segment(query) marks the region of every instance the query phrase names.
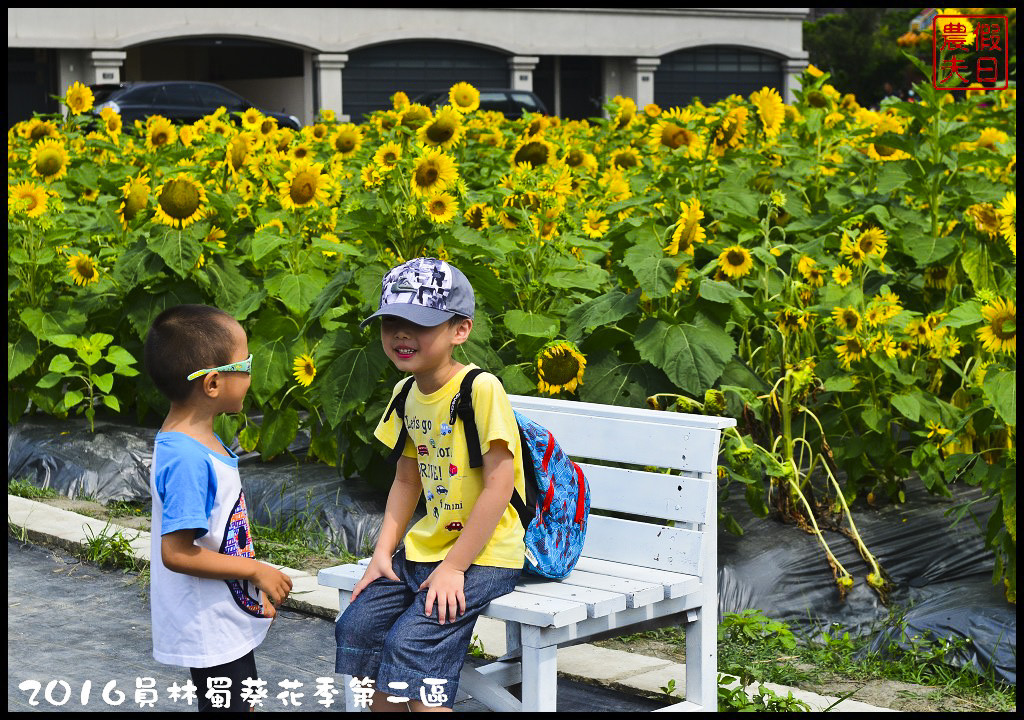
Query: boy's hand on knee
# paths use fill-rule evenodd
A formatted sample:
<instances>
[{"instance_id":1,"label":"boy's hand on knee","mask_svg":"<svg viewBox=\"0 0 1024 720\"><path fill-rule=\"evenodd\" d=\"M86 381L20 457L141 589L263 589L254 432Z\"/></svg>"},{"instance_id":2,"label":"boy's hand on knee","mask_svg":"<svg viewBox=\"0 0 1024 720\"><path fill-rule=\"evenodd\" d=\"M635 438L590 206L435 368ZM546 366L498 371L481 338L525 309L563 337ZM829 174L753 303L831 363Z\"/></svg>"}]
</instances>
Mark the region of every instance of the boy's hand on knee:
<instances>
[{"instance_id":1,"label":"boy's hand on knee","mask_svg":"<svg viewBox=\"0 0 1024 720\"><path fill-rule=\"evenodd\" d=\"M362 577L353 590L350 602L354 602L360 593L371 583L380 577L385 577L396 582L401 582L400 578L395 574L392 565L392 558L388 555L379 555L375 553L372 557Z\"/></svg>"},{"instance_id":2,"label":"boy's hand on knee","mask_svg":"<svg viewBox=\"0 0 1024 720\"><path fill-rule=\"evenodd\" d=\"M254 584L265 593L273 606L279 606L288 596L292 587L292 579L279 570L263 563L259 563L253 578Z\"/></svg>"},{"instance_id":3,"label":"boy's hand on knee","mask_svg":"<svg viewBox=\"0 0 1024 720\"><path fill-rule=\"evenodd\" d=\"M419 591L428 588L425 606L425 616L431 616L435 599L437 603L439 625L448 621L453 621L459 616L465 613L466 605L464 590L464 572L447 566L442 562L430 575L424 583L420 586Z\"/></svg>"}]
</instances>

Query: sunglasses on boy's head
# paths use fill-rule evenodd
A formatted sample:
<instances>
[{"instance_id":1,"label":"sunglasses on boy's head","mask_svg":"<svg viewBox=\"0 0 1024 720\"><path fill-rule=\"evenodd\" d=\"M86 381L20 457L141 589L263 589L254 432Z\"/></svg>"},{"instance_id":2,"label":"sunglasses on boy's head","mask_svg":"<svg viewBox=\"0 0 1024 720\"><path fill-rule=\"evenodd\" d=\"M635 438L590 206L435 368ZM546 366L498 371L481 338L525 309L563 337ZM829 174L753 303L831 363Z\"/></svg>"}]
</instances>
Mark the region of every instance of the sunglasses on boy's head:
<instances>
[{"instance_id":1,"label":"sunglasses on boy's head","mask_svg":"<svg viewBox=\"0 0 1024 720\"><path fill-rule=\"evenodd\" d=\"M251 368L253 356L251 355L245 360L212 368L195 371L187 376L187 380L190 381L197 378L212 372L238 372L251 373Z\"/></svg>"}]
</instances>

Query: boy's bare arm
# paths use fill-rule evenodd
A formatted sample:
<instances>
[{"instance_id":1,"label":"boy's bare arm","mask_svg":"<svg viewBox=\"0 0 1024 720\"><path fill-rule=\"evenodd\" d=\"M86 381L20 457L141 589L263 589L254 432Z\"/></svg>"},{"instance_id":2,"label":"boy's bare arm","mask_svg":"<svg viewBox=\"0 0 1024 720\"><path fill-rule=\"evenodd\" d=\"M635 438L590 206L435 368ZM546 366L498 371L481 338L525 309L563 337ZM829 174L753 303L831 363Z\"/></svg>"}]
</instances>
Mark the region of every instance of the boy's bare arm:
<instances>
[{"instance_id":1,"label":"boy's bare arm","mask_svg":"<svg viewBox=\"0 0 1024 720\"><path fill-rule=\"evenodd\" d=\"M465 527L442 563L453 569L465 572L490 540L509 503L515 488L514 469L514 456L504 441L493 441L483 459L483 478L484 486L465 523Z\"/></svg>"},{"instance_id":2,"label":"boy's bare arm","mask_svg":"<svg viewBox=\"0 0 1024 720\"><path fill-rule=\"evenodd\" d=\"M183 529L163 535L161 539L161 557L164 565L172 571L203 578L229 580L246 580L252 582L267 595L274 606L286 599L292 587L292 581L287 575L268 565L251 558L221 554L194 544L195 530Z\"/></svg>"}]
</instances>

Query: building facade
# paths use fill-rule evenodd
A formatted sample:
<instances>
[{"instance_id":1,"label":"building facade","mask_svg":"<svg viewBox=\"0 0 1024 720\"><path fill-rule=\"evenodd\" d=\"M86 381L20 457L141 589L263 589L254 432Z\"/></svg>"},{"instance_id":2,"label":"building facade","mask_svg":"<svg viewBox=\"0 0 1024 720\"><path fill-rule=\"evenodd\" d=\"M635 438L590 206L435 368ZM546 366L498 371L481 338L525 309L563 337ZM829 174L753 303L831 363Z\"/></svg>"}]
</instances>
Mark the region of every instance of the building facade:
<instances>
[{"instance_id":1,"label":"building facade","mask_svg":"<svg viewBox=\"0 0 1024 720\"><path fill-rule=\"evenodd\" d=\"M653 101L664 107L687 104L696 96L708 104L732 93L747 94L768 85L791 101L796 78L808 63L802 44L802 24L810 8L533 8L499 9L297 8L8 8L9 83L7 124L58 108L53 98L76 80L87 84L150 80L212 81L236 91L263 109L289 112L308 123L322 107L359 122L366 113L389 106L389 96L400 89L412 97L466 80L478 87L510 87L535 91L554 114L569 118L598 117L606 100L616 95L632 96L640 106Z\"/></svg>"}]
</instances>

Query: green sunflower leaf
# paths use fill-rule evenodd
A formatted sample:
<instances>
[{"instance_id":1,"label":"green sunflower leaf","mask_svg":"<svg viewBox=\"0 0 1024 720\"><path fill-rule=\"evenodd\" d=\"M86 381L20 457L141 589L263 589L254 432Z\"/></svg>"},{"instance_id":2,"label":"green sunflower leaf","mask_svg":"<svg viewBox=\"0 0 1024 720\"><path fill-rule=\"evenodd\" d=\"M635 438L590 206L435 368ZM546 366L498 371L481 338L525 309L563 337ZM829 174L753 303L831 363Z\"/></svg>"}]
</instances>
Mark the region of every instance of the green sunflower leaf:
<instances>
[{"instance_id":1,"label":"green sunflower leaf","mask_svg":"<svg viewBox=\"0 0 1024 720\"><path fill-rule=\"evenodd\" d=\"M303 317L307 313L326 283L322 273L314 270L308 270L300 274L295 274L283 272L278 273L268 278L265 285L269 294L281 300L290 312Z\"/></svg>"},{"instance_id":2,"label":"green sunflower leaf","mask_svg":"<svg viewBox=\"0 0 1024 720\"><path fill-rule=\"evenodd\" d=\"M319 401L324 409L327 422L333 427L337 427L343 422L350 411L370 398L388 361L379 342L374 342L367 346L350 349L342 354L324 369L322 379L316 386Z\"/></svg>"},{"instance_id":3,"label":"green sunflower leaf","mask_svg":"<svg viewBox=\"0 0 1024 720\"><path fill-rule=\"evenodd\" d=\"M531 337L537 337L550 339L555 337L559 330L559 322L552 318L539 314L526 312L516 309L508 311L504 317L504 324L512 333L518 336L523 335Z\"/></svg>"},{"instance_id":4,"label":"green sunflower leaf","mask_svg":"<svg viewBox=\"0 0 1024 720\"><path fill-rule=\"evenodd\" d=\"M693 324L671 325L660 320L650 319L641 324L634 339L635 345L642 358L664 371L671 380L682 390L694 396L700 396L716 382L735 353L735 344L726 332L699 314Z\"/></svg>"},{"instance_id":5,"label":"green sunflower leaf","mask_svg":"<svg viewBox=\"0 0 1024 720\"><path fill-rule=\"evenodd\" d=\"M1000 368L992 368L986 374L982 386L985 396L1001 419L1008 425L1016 425L1016 372Z\"/></svg>"},{"instance_id":6,"label":"green sunflower leaf","mask_svg":"<svg viewBox=\"0 0 1024 720\"><path fill-rule=\"evenodd\" d=\"M193 228L183 230L162 226L153 232L153 236L149 244L149 249L159 255L170 269L180 277L187 278L195 266L202 251L199 241Z\"/></svg>"},{"instance_id":7,"label":"green sunflower leaf","mask_svg":"<svg viewBox=\"0 0 1024 720\"><path fill-rule=\"evenodd\" d=\"M676 280L676 269L682 260L666 255L657 243L646 242L641 245L635 245L627 250L624 255L623 262L632 273L646 296L651 299L657 299L669 296Z\"/></svg>"},{"instance_id":8,"label":"green sunflower leaf","mask_svg":"<svg viewBox=\"0 0 1024 720\"><path fill-rule=\"evenodd\" d=\"M37 343L31 334L23 332L16 343L8 343L8 378L9 382L33 365L36 359Z\"/></svg>"},{"instance_id":9,"label":"green sunflower leaf","mask_svg":"<svg viewBox=\"0 0 1024 720\"><path fill-rule=\"evenodd\" d=\"M254 339L250 343L250 351L254 358L252 367L250 391L259 406L265 404L270 397L288 383L290 377L289 372L291 360L287 344L283 338L275 338L267 340Z\"/></svg>"},{"instance_id":10,"label":"green sunflower leaf","mask_svg":"<svg viewBox=\"0 0 1024 720\"><path fill-rule=\"evenodd\" d=\"M890 401L893 407L901 413L906 418L914 422L919 422L921 411L921 405L917 398L912 394L904 394L902 395L895 395L891 397Z\"/></svg>"},{"instance_id":11,"label":"green sunflower leaf","mask_svg":"<svg viewBox=\"0 0 1024 720\"><path fill-rule=\"evenodd\" d=\"M63 374L69 372L73 369L74 364L66 354L59 354L54 356L48 367L48 371L55 373Z\"/></svg>"},{"instance_id":12,"label":"green sunflower leaf","mask_svg":"<svg viewBox=\"0 0 1024 720\"><path fill-rule=\"evenodd\" d=\"M264 420L260 435L260 451L263 458L268 460L283 453L295 438L298 431L299 421L297 411L292 407L286 407L281 410L268 413Z\"/></svg>"},{"instance_id":13,"label":"green sunflower leaf","mask_svg":"<svg viewBox=\"0 0 1024 720\"><path fill-rule=\"evenodd\" d=\"M585 333L595 328L611 324L627 316L636 310L641 294L639 290L633 292L628 295L619 289L615 289L594 299L573 308L567 316L568 324L566 338L572 341L579 341Z\"/></svg>"},{"instance_id":14,"label":"green sunflower leaf","mask_svg":"<svg viewBox=\"0 0 1024 720\"><path fill-rule=\"evenodd\" d=\"M634 363L622 361L614 351L608 351L589 359L584 374L584 380L579 389L580 399L587 402L633 407L645 407L647 397L666 388L669 381L661 371L646 362Z\"/></svg>"}]
</instances>

